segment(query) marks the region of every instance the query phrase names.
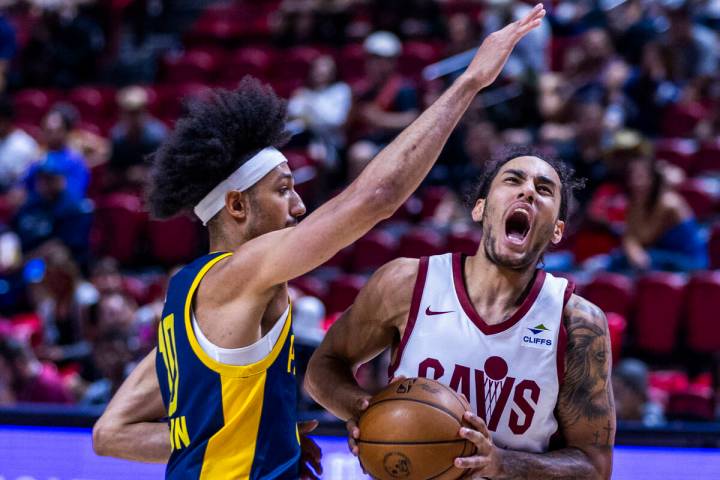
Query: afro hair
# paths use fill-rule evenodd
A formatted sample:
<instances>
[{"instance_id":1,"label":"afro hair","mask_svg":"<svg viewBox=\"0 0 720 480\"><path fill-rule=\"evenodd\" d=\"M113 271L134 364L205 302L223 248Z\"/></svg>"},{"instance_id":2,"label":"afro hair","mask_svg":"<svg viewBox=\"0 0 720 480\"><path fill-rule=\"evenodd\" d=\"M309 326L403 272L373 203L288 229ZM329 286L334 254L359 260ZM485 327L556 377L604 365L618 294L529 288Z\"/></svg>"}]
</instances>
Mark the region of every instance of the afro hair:
<instances>
[{"instance_id":1,"label":"afro hair","mask_svg":"<svg viewBox=\"0 0 720 480\"><path fill-rule=\"evenodd\" d=\"M193 207L210 191L256 153L267 147L282 147L290 137L285 129L286 117L286 102L275 94L272 88L247 75L235 90L213 89L200 97L190 100L185 106L186 114L178 120L173 132L152 156L151 189L149 199L152 214L159 218L166 218Z\"/></svg>"}]
</instances>

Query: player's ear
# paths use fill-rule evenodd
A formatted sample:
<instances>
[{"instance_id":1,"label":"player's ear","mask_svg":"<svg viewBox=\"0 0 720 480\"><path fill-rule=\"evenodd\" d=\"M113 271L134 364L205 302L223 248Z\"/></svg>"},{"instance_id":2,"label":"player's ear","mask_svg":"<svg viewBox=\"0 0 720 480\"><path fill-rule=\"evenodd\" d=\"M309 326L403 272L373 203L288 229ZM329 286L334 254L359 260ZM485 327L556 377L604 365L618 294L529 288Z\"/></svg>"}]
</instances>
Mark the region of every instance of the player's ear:
<instances>
[{"instance_id":1,"label":"player's ear","mask_svg":"<svg viewBox=\"0 0 720 480\"><path fill-rule=\"evenodd\" d=\"M225 207L231 217L237 221L243 221L247 218L248 210L248 200L247 195L243 192L232 190L225 194Z\"/></svg>"},{"instance_id":2,"label":"player's ear","mask_svg":"<svg viewBox=\"0 0 720 480\"><path fill-rule=\"evenodd\" d=\"M551 241L556 246L562 239L565 227L565 222L561 220L556 220L553 235Z\"/></svg>"},{"instance_id":3,"label":"player's ear","mask_svg":"<svg viewBox=\"0 0 720 480\"><path fill-rule=\"evenodd\" d=\"M485 203L485 199L481 198L476 201L475 207L474 205L471 215L473 220L479 224L482 220L484 211Z\"/></svg>"}]
</instances>

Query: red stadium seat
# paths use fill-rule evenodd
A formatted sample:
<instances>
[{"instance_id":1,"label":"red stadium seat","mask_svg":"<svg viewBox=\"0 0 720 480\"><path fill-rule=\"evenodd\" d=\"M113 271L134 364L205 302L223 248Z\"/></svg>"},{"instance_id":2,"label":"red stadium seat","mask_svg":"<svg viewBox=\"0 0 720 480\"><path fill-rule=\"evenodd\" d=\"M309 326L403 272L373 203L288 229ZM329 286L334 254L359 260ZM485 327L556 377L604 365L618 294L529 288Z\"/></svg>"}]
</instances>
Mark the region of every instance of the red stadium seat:
<instances>
[{"instance_id":1,"label":"red stadium seat","mask_svg":"<svg viewBox=\"0 0 720 480\"><path fill-rule=\"evenodd\" d=\"M182 55L170 55L165 57L164 62L165 73L164 78L166 82L175 84L182 83L196 82L203 83L212 83L215 79L217 66L222 62L221 54L215 51L205 50L194 50L186 52Z\"/></svg>"},{"instance_id":2,"label":"red stadium seat","mask_svg":"<svg viewBox=\"0 0 720 480\"><path fill-rule=\"evenodd\" d=\"M151 254L158 263L170 267L189 262L198 255L200 246L199 228L198 223L187 216L178 216L167 220L151 220L148 224L148 237Z\"/></svg>"},{"instance_id":3,"label":"red stadium seat","mask_svg":"<svg viewBox=\"0 0 720 480\"><path fill-rule=\"evenodd\" d=\"M290 48L283 52L279 53L279 57L280 61L274 63L272 67L272 77L277 80L298 79L302 82L306 79L311 65L313 61L323 54L323 51L313 47L307 46L299 46Z\"/></svg>"},{"instance_id":4,"label":"red stadium seat","mask_svg":"<svg viewBox=\"0 0 720 480\"><path fill-rule=\"evenodd\" d=\"M108 88L86 87L77 87L70 91L68 95L68 99L77 109L80 114L82 121L95 124L104 129L108 128L115 119L115 93L114 89Z\"/></svg>"},{"instance_id":5,"label":"red stadium seat","mask_svg":"<svg viewBox=\"0 0 720 480\"><path fill-rule=\"evenodd\" d=\"M243 36L243 24L236 19L228 18L201 18L193 24L191 28L184 37L184 45L195 48L200 46L213 45L227 45L237 43Z\"/></svg>"},{"instance_id":6,"label":"red stadium seat","mask_svg":"<svg viewBox=\"0 0 720 480\"><path fill-rule=\"evenodd\" d=\"M693 140L674 138L665 138L657 141L655 145L655 157L659 160L664 160L681 168L687 173L693 171L693 164L696 158L697 146Z\"/></svg>"},{"instance_id":7,"label":"red stadium seat","mask_svg":"<svg viewBox=\"0 0 720 480\"><path fill-rule=\"evenodd\" d=\"M352 304L359 291L365 283L365 278L358 275L341 275L330 282L327 295L324 299L324 303L326 307L328 314L331 314L343 311Z\"/></svg>"},{"instance_id":8,"label":"red stadium seat","mask_svg":"<svg viewBox=\"0 0 720 480\"><path fill-rule=\"evenodd\" d=\"M434 187L429 187L424 190L422 194L422 205L421 218L425 219L433 217L438 207L449 195L453 195L451 191L446 187L436 186Z\"/></svg>"},{"instance_id":9,"label":"red stadium seat","mask_svg":"<svg viewBox=\"0 0 720 480\"><path fill-rule=\"evenodd\" d=\"M147 213L142 210L142 203L139 197L131 194L121 193L113 193L102 198L97 201L94 220L92 240L93 248L96 255L113 257L123 264L130 264L134 262L147 222Z\"/></svg>"},{"instance_id":10,"label":"red stadium seat","mask_svg":"<svg viewBox=\"0 0 720 480\"><path fill-rule=\"evenodd\" d=\"M576 262L580 263L593 256L600 254L605 254L616 248L620 245L620 240L618 236L603 228L583 228L572 237L572 251Z\"/></svg>"},{"instance_id":11,"label":"red stadium seat","mask_svg":"<svg viewBox=\"0 0 720 480\"><path fill-rule=\"evenodd\" d=\"M16 116L16 120L21 123L29 123L38 124L49 108L55 99L46 91L34 89L27 89L18 92L13 97Z\"/></svg>"},{"instance_id":12,"label":"red stadium seat","mask_svg":"<svg viewBox=\"0 0 720 480\"><path fill-rule=\"evenodd\" d=\"M607 319L610 338L613 364L617 364L620 360L622 348L624 343L625 334L627 327L627 323L624 317L619 314L610 311L607 315Z\"/></svg>"},{"instance_id":13,"label":"red stadium seat","mask_svg":"<svg viewBox=\"0 0 720 480\"><path fill-rule=\"evenodd\" d=\"M337 58L338 71L340 78L350 82L355 81L363 77L365 70L365 53L362 44L349 44L342 48Z\"/></svg>"},{"instance_id":14,"label":"red stadium seat","mask_svg":"<svg viewBox=\"0 0 720 480\"><path fill-rule=\"evenodd\" d=\"M351 245L341 250L337 253L324 264L323 263L322 267L329 267L332 269L349 270L352 259L354 248L354 244Z\"/></svg>"},{"instance_id":15,"label":"red stadium seat","mask_svg":"<svg viewBox=\"0 0 720 480\"><path fill-rule=\"evenodd\" d=\"M208 86L198 83L187 83L174 86L162 86L158 85L154 87L157 94L157 103L156 110L157 114L160 119L169 123L177 118L183 113L183 106L184 102L194 97L198 97L206 94L209 90Z\"/></svg>"},{"instance_id":16,"label":"red stadium seat","mask_svg":"<svg viewBox=\"0 0 720 480\"><path fill-rule=\"evenodd\" d=\"M687 339L688 347L694 351L707 353L720 352L720 294L720 272L700 272L695 274L689 282L687 290Z\"/></svg>"},{"instance_id":17,"label":"red stadium seat","mask_svg":"<svg viewBox=\"0 0 720 480\"><path fill-rule=\"evenodd\" d=\"M290 282L292 286L302 291L304 294L313 296L323 300L327 294L328 290L328 286L326 282L315 276L310 275L307 275L294 279Z\"/></svg>"},{"instance_id":18,"label":"red stadium seat","mask_svg":"<svg viewBox=\"0 0 720 480\"><path fill-rule=\"evenodd\" d=\"M266 48L255 48L249 47L238 50L228 58L226 63L221 66L219 73L219 81L239 81L246 75L251 75L260 79L265 79L268 77L273 57L272 51Z\"/></svg>"},{"instance_id":19,"label":"red stadium seat","mask_svg":"<svg viewBox=\"0 0 720 480\"><path fill-rule=\"evenodd\" d=\"M714 174L720 174L720 141L716 141L702 144L695 155L695 160L693 164L693 170L695 174L705 174L709 173Z\"/></svg>"},{"instance_id":20,"label":"red stadium seat","mask_svg":"<svg viewBox=\"0 0 720 480\"><path fill-rule=\"evenodd\" d=\"M606 313L614 312L628 319L633 298L633 282L627 277L619 274L611 273L600 273L587 285L583 289L582 293L585 298L595 304Z\"/></svg>"},{"instance_id":21,"label":"red stadium seat","mask_svg":"<svg viewBox=\"0 0 720 480\"><path fill-rule=\"evenodd\" d=\"M675 348L684 299L685 281L683 277L676 274L664 272L653 272L644 276L637 281L635 298L636 308L634 323L635 345L643 351L660 354L670 354Z\"/></svg>"},{"instance_id":22,"label":"red stadium seat","mask_svg":"<svg viewBox=\"0 0 720 480\"><path fill-rule=\"evenodd\" d=\"M707 219L713 212L718 201L710 186L700 179L689 179L678 188L678 191L688 203L692 209L696 217L701 220Z\"/></svg>"},{"instance_id":23,"label":"red stadium seat","mask_svg":"<svg viewBox=\"0 0 720 480\"><path fill-rule=\"evenodd\" d=\"M394 258L397 247L397 243L394 237L389 233L382 230L373 230L357 241L355 244L354 252L351 264L351 270L354 272L362 272L374 270L380 267Z\"/></svg>"},{"instance_id":24,"label":"red stadium seat","mask_svg":"<svg viewBox=\"0 0 720 480\"><path fill-rule=\"evenodd\" d=\"M403 44L403 50L398 62L398 66L401 73L408 76L415 77L419 75L423 68L435 62L440 59L441 55L440 49L435 45L431 43L414 41L410 41Z\"/></svg>"},{"instance_id":25,"label":"red stadium seat","mask_svg":"<svg viewBox=\"0 0 720 480\"><path fill-rule=\"evenodd\" d=\"M710 269L720 269L720 222L712 228L709 244Z\"/></svg>"},{"instance_id":26,"label":"red stadium seat","mask_svg":"<svg viewBox=\"0 0 720 480\"><path fill-rule=\"evenodd\" d=\"M689 102L691 103L677 104L667 108L664 114L661 128L663 136L668 137L688 137L692 136L695 128L702 119L707 116L707 109L699 102Z\"/></svg>"},{"instance_id":27,"label":"red stadium seat","mask_svg":"<svg viewBox=\"0 0 720 480\"><path fill-rule=\"evenodd\" d=\"M445 243L443 238L439 233L434 230L425 228L415 228L402 236L398 249L398 256L403 257L418 258L424 256L428 256L442 253L443 247Z\"/></svg>"},{"instance_id":28,"label":"red stadium seat","mask_svg":"<svg viewBox=\"0 0 720 480\"><path fill-rule=\"evenodd\" d=\"M451 232L447 237L446 250L452 252L460 252L472 255L476 254L483 233L478 229L471 229L469 230Z\"/></svg>"},{"instance_id":29,"label":"red stadium seat","mask_svg":"<svg viewBox=\"0 0 720 480\"><path fill-rule=\"evenodd\" d=\"M707 388L691 386L685 391L681 392L671 393L669 397L668 405L665 412L667 417L674 420L688 420L711 421L715 419L715 413L714 409L715 405L711 388Z\"/></svg>"}]
</instances>

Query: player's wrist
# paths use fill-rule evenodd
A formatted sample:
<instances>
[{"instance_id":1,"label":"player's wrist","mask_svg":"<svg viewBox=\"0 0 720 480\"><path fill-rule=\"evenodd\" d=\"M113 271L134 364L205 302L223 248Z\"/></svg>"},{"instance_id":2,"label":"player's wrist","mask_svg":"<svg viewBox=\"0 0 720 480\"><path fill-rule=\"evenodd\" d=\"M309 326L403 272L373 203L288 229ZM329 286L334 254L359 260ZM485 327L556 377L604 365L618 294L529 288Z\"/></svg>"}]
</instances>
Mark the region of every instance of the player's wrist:
<instances>
[{"instance_id":1,"label":"player's wrist","mask_svg":"<svg viewBox=\"0 0 720 480\"><path fill-rule=\"evenodd\" d=\"M486 87L489 82L485 79L475 75L465 72L458 77L456 81L456 85L460 88L471 90L473 93L477 93L481 90Z\"/></svg>"}]
</instances>

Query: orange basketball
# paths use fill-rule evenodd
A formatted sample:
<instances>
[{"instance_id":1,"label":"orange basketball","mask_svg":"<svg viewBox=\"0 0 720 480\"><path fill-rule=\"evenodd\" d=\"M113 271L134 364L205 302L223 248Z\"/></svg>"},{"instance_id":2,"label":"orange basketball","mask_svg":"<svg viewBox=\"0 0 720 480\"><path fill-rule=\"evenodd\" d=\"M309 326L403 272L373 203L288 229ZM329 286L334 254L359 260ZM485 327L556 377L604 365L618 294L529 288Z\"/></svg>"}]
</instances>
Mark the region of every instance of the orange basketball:
<instances>
[{"instance_id":1,"label":"orange basketball","mask_svg":"<svg viewBox=\"0 0 720 480\"><path fill-rule=\"evenodd\" d=\"M474 454L475 445L459 436L460 427L467 424L463 419L463 414L470 408L464 398L439 382L423 378L397 380L371 399L370 405L359 420L360 437L358 443L361 464L370 475L379 480L409 479L423 479L450 480L459 478L467 473L467 469L459 469L454 466L455 458Z\"/></svg>"}]
</instances>

